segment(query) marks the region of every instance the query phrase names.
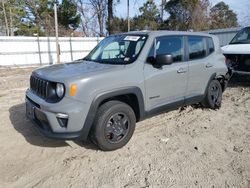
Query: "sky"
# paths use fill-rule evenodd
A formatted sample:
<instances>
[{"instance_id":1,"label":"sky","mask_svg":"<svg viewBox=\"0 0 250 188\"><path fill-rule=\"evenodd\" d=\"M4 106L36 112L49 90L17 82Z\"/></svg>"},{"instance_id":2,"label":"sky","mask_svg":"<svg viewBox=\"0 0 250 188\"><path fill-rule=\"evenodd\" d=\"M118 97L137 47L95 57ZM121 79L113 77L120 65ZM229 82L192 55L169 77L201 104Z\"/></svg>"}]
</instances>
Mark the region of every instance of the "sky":
<instances>
[{"instance_id":1,"label":"sky","mask_svg":"<svg viewBox=\"0 0 250 188\"><path fill-rule=\"evenodd\" d=\"M238 17L238 21L241 26L245 26L249 25L250 27L250 0L224 0L225 3L229 5L230 9L231 9L236 13ZM131 17L132 17L139 14L139 7L141 7L146 0L130 0L130 13ZM120 17L126 17L127 13L127 0L120 0L120 3L118 3L115 9L115 15L119 16ZM212 6L221 1L222 0L210 0ZM156 4L159 6L161 1L162 0L155 0Z\"/></svg>"}]
</instances>

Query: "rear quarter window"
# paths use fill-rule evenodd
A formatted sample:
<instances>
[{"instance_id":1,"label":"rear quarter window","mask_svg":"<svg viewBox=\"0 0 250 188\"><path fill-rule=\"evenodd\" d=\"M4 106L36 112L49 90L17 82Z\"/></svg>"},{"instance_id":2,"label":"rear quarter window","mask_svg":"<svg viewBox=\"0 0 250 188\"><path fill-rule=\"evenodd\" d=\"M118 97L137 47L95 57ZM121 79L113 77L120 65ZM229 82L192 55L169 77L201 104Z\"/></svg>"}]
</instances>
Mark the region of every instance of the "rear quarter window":
<instances>
[{"instance_id":1,"label":"rear quarter window","mask_svg":"<svg viewBox=\"0 0 250 188\"><path fill-rule=\"evenodd\" d=\"M213 39L209 37L208 36L207 40L208 54L210 54L214 52L215 51Z\"/></svg>"}]
</instances>

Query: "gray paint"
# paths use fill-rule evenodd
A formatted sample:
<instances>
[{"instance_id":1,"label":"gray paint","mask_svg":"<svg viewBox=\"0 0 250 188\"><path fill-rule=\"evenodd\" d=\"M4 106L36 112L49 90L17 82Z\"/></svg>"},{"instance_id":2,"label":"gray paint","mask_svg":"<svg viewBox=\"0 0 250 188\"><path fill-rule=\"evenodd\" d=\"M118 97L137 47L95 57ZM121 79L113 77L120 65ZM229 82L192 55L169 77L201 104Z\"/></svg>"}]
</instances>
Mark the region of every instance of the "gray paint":
<instances>
[{"instance_id":1,"label":"gray paint","mask_svg":"<svg viewBox=\"0 0 250 188\"><path fill-rule=\"evenodd\" d=\"M163 31L156 31L152 32L130 32L136 34L148 34L148 39L139 56L134 63L126 65L116 65L102 64L80 60L70 63L50 66L35 70L33 73L44 79L56 82L64 83L66 90L65 96L60 102L51 104L33 94L31 90L27 90L26 95L41 106L40 110L46 113L54 133L70 133L80 131L84 128L83 126L92 103L96 98L104 93L109 93L113 91L118 91L127 88L135 87L141 90L145 107L144 111L151 111L162 106L183 100L188 97L191 97L204 95L210 77L214 74L218 76L227 74L227 68L219 45L219 41L217 37L203 33L185 32ZM215 50L210 56L201 59L168 65L163 66L162 69L155 68L150 64L146 63L146 58L155 38L161 36L167 35L179 35L206 36L214 38ZM64 128L60 127L56 119L56 113L65 113L69 115L68 127ZM72 98L69 93L71 84L77 84L77 94ZM178 71L181 67L184 71L183 73L179 74ZM209 63L212 66L206 67Z\"/></svg>"}]
</instances>

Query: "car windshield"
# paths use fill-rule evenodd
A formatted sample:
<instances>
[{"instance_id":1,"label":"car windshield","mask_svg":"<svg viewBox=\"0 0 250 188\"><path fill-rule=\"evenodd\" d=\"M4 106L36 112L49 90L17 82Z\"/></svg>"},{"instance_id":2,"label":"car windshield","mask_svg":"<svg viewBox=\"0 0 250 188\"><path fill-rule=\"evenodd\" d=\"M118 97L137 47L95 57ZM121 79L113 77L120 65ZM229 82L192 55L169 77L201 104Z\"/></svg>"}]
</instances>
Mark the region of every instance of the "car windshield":
<instances>
[{"instance_id":1,"label":"car windshield","mask_svg":"<svg viewBox=\"0 0 250 188\"><path fill-rule=\"evenodd\" d=\"M231 44L245 44L250 43L250 27L246 28L245 28L239 31L236 35L232 40L230 43Z\"/></svg>"},{"instance_id":2,"label":"car windshield","mask_svg":"<svg viewBox=\"0 0 250 188\"><path fill-rule=\"evenodd\" d=\"M101 63L116 64L127 64L131 63L135 61L139 55L147 39L147 35L113 35L115 36L110 36L101 41L83 60L87 60Z\"/></svg>"}]
</instances>

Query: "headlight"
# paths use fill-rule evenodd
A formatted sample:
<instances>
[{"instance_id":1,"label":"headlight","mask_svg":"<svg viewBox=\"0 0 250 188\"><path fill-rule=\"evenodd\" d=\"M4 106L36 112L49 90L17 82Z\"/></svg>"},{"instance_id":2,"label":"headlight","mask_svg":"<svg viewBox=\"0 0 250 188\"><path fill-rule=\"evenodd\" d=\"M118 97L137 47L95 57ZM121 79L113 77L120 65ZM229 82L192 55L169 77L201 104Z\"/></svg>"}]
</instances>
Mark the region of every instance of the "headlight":
<instances>
[{"instance_id":1,"label":"headlight","mask_svg":"<svg viewBox=\"0 0 250 188\"><path fill-rule=\"evenodd\" d=\"M62 98L64 94L64 85L60 83L57 83L56 86L56 93L59 98Z\"/></svg>"}]
</instances>

